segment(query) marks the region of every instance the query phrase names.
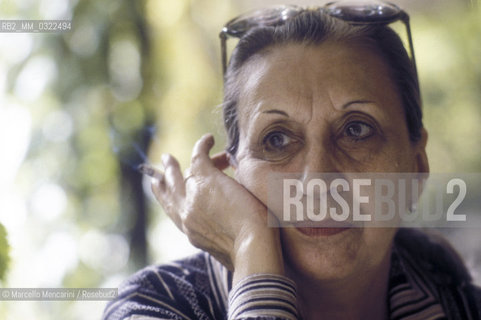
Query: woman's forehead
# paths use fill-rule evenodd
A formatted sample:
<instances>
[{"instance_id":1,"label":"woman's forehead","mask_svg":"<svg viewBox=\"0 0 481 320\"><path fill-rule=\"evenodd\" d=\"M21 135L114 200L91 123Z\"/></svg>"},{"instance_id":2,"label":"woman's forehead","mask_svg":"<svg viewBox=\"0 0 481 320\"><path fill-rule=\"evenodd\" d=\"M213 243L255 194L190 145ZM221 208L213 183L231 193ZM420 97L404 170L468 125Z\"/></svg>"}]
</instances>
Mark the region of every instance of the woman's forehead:
<instances>
[{"instance_id":1,"label":"woman's forehead","mask_svg":"<svg viewBox=\"0 0 481 320\"><path fill-rule=\"evenodd\" d=\"M400 104L400 98L393 81L389 75L389 69L381 56L371 49L365 46L350 44L326 43L318 45L289 44L270 48L269 50L255 56L246 63L238 78L240 85L239 113L251 113L254 106L258 108L260 104L278 104L295 105L301 102L321 103L328 100L335 106L339 107L352 100L365 100L374 101L380 104Z\"/></svg>"}]
</instances>

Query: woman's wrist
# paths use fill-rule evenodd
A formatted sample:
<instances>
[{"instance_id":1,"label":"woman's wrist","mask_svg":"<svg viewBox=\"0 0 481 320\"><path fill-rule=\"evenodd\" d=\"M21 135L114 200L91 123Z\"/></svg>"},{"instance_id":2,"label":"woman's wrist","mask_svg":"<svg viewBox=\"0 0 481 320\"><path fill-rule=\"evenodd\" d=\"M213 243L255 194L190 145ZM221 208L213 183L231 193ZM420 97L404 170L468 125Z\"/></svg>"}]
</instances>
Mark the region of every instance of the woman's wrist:
<instances>
[{"instance_id":1,"label":"woman's wrist","mask_svg":"<svg viewBox=\"0 0 481 320\"><path fill-rule=\"evenodd\" d=\"M282 275L268 274L254 274L241 279L232 289L229 293L229 302L228 319L275 319L295 320L298 319L297 305L296 284L291 280Z\"/></svg>"},{"instance_id":2,"label":"woman's wrist","mask_svg":"<svg viewBox=\"0 0 481 320\"><path fill-rule=\"evenodd\" d=\"M284 266L278 230L265 228L264 230L251 230L247 229L243 230L245 235L236 240L233 262L234 266L233 285L237 284L241 279L254 274L271 274L284 275Z\"/></svg>"}]
</instances>

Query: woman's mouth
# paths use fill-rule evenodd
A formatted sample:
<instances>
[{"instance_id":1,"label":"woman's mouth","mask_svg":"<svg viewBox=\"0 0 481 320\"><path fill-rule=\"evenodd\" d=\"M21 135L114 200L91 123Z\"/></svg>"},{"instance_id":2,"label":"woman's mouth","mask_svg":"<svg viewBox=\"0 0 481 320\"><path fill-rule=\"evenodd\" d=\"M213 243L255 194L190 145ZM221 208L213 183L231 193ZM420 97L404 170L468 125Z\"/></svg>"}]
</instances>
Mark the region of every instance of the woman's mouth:
<instances>
[{"instance_id":1,"label":"woman's mouth","mask_svg":"<svg viewBox=\"0 0 481 320\"><path fill-rule=\"evenodd\" d=\"M323 227L296 227L297 230L302 233L308 236L312 237L325 236L329 236L337 234L348 230L352 228L348 227L339 228L329 227L330 228Z\"/></svg>"},{"instance_id":2,"label":"woman's mouth","mask_svg":"<svg viewBox=\"0 0 481 320\"><path fill-rule=\"evenodd\" d=\"M351 229L355 226L349 223L343 222L338 222L330 220L329 221L306 223L298 223L293 226L301 233L310 237L331 236Z\"/></svg>"}]
</instances>

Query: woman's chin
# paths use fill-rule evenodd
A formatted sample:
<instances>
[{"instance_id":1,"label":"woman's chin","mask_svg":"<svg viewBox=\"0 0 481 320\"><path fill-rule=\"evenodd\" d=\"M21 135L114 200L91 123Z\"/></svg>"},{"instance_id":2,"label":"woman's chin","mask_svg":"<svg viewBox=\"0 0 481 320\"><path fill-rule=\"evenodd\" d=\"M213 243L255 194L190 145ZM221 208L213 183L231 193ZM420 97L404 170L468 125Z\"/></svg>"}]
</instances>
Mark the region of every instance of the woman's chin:
<instances>
[{"instance_id":1,"label":"woman's chin","mask_svg":"<svg viewBox=\"0 0 481 320\"><path fill-rule=\"evenodd\" d=\"M292 277L301 277L308 279L322 281L331 281L352 279L373 268L377 268L386 259L386 255L390 250L390 245L396 229L368 228L349 226L312 227L310 226L300 225L295 227L282 228L281 233L284 256L287 269Z\"/></svg>"},{"instance_id":2,"label":"woman's chin","mask_svg":"<svg viewBox=\"0 0 481 320\"><path fill-rule=\"evenodd\" d=\"M283 228L282 233L282 238L285 258L289 269L295 273L307 275L311 278L322 280L332 280L345 278L355 271L356 266L363 261L359 261L363 250L362 245L363 229L352 227L312 227L298 226L300 227Z\"/></svg>"}]
</instances>

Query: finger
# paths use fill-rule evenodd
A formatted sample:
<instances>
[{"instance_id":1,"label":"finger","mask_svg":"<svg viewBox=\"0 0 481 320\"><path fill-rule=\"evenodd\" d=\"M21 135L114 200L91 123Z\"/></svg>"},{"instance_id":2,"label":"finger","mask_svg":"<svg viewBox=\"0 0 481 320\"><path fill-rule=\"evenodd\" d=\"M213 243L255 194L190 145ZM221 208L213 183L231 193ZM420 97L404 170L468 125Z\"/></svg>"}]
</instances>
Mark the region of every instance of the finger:
<instances>
[{"instance_id":1,"label":"finger","mask_svg":"<svg viewBox=\"0 0 481 320\"><path fill-rule=\"evenodd\" d=\"M187 183L189 179L194 177L194 173L193 175L192 170L190 166L189 168L187 168L184 172L184 183L186 187L186 189L188 189L187 184Z\"/></svg>"},{"instance_id":2,"label":"finger","mask_svg":"<svg viewBox=\"0 0 481 320\"><path fill-rule=\"evenodd\" d=\"M210 159L214 167L215 167L219 170L222 171L229 167L230 165L227 153L225 152L221 152L215 155ZM184 171L184 181L186 184L188 180L194 176L191 166Z\"/></svg>"},{"instance_id":3,"label":"finger","mask_svg":"<svg viewBox=\"0 0 481 320\"><path fill-rule=\"evenodd\" d=\"M227 153L225 151L212 156L211 160L214 166L218 169L222 171L228 168L230 165Z\"/></svg>"},{"instance_id":4,"label":"finger","mask_svg":"<svg viewBox=\"0 0 481 320\"><path fill-rule=\"evenodd\" d=\"M209 157L209 150L213 147L214 143L214 137L210 134L206 134L200 139L196 143L193 150L191 162L192 174L205 174L208 170L213 168L213 165Z\"/></svg>"},{"instance_id":5,"label":"finger","mask_svg":"<svg viewBox=\"0 0 481 320\"><path fill-rule=\"evenodd\" d=\"M168 154L164 154L162 157L162 162L165 171L164 176L164 180L167 187L172 195L183 196L185 195L184 179L181 171L180 166L176 158Z\"/></svg>"},{"instance_id":6,"label":"finger","mask_svg":"<svg viewBox=\"0 0 481 320\"><path fill-rule=\"evenodd\" d=\"M176 202L172 203L172 199L165 190L165 186L157 181L154 180L151 185L152 192L161 205L164 211L167 215L174 223L180 230L182 227L181 217L176 210L179 210L179 206L174 203Z\"/></svg>"},{"instance_id":7,"label":"finger","mask_svg":"<svg viewBox=\"0 0 481 320\"><path fill-rule=\"evenodd\" d=\"M164 196L165 190L165 184L160 182L159 180L152 180L151 187L151 189L155 197L159 202L162 206L164 202L163 194Z\"/></svg>"}]
</instances>

